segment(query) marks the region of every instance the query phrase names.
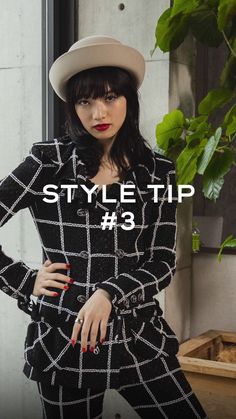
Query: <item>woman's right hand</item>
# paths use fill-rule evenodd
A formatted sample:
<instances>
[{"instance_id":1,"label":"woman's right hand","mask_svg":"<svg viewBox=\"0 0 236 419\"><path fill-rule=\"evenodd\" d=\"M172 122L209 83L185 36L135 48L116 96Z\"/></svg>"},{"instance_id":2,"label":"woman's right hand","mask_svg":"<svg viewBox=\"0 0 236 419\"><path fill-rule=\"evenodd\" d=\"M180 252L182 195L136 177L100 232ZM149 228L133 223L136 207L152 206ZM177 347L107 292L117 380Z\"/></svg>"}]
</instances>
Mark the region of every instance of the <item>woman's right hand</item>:
<instances>
[{"instance_id":1,"label":"woman's right hand","mask_svg":"<svg viewBox=\"0 0 236 419\"><path fill-rule=\"evenodd\" d=\"M38 271L34 287L32 294L37 297L41 295L52 296L58 296L59 293L52 291L47 290L47 287L54 287L59 289L66 290L70 287L67 285L74 282L72 278L63 274L55 272L53 271L60 269L69 269L70 265L63 263L53 263L49 260L46 260L43 265L42 268Z\"/></svg>"}]
</instances>

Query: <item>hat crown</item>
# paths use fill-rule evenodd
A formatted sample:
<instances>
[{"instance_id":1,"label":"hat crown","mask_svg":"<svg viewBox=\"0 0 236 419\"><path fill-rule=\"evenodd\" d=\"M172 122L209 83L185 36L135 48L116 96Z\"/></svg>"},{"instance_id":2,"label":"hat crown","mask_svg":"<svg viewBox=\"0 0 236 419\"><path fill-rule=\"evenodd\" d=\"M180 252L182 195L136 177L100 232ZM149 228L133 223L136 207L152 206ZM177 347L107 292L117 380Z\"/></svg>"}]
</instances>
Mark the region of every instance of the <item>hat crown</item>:
<instances>
[{"instance_id":1,"label":"hat crown","mask_svg":"<svg viewBox=\"0 0 236 419\"><path fill-rule=\"evenodd\" d=\"M49 72L49 79L54 90L63 101L66 101L66 87L69 80L76 74L88 69L107 66L122 68L130 73L135 80L136 87L139 88L143 80L145 72L145 60L141 53L133 47L126 45L110 36L102 35L92 35L79 40L72 45L67 52L58 57L52 65Z\"/></svg>"},{"instance_id":2,"label":"hat crown","mask_svg":"<svg viewBox=\"0 0 236 419\"><path fill-rule=\"evenodd\" d=\"M92 35L94 36L89 36L77 41L70 47L69 51L71 51L79 48L98 45L103 44L121 44L121 42L116 39L112 38L113 37L102 36Z\"/></svg>"}]
</instances>

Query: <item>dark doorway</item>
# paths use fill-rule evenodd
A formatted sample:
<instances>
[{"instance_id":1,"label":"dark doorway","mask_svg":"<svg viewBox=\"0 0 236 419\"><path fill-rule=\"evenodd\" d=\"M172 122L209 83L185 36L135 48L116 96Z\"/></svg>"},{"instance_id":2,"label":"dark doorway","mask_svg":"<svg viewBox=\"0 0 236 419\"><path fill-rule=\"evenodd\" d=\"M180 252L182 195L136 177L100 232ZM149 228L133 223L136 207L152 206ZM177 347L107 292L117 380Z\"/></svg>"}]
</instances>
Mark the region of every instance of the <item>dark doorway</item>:
<instances>
[{"instance_id":1,"label":"dark doorway","mask_svg":"<svg viewBox=\"0 0 236 419\"><path fill-rule=\"evenodd\" d=\"M54 93L49 81L48 76L49 70L55 59L68 50L71 45L77 40L78 6L78 0L42 0L42 61L43 67L42 92L43 140L51 140L54 138L64 135L64 102Z\"/></svg>"}]
</instances>

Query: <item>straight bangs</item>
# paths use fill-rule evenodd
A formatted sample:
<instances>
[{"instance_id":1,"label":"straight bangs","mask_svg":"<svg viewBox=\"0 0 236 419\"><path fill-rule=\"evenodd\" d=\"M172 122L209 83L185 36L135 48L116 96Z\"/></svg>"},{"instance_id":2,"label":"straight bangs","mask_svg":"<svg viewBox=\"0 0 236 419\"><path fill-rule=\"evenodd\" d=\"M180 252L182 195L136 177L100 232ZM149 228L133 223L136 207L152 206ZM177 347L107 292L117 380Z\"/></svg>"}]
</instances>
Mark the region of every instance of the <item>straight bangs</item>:
<instances>
[{"instance_id":1,"label":"straight bangs","mask_svg":"<svg viewBox=\"0 0 236 419\"><path fill-rule=\"evenodd\" d=\"M130 75L126 70L120 69L117 72L117 68L108 66L109 67L98 67L83 71L79 73L74 76L69 80L69 84L74 86L72 90L71 89L72 96L71 98L74 104L79 100L83 98L86 99L90 98L95 99L102 97L110 91L114 93L118 96L124 95L130 85L130 83L134 83Z\"/></svg>"},{"instance_id":2,"label":"straight bangs","mask_svg":"<svg viewBox=\"0 0 236 419\"><path fill-rule=\"evenodd\" d=\"M79 99L95 99L104 97L110 91L118 96L125 96L127 103L127 110L125 120L116 137L109 154L110 159L115 163L118 168L121 177L125 174L128 168L125 156L128 160L131 167L138 162L143 162L147 154L151 155L150 146L142 136L139 129L139 105L137 85L134 77L127 71L119 67L106 66L102 67L96 67L86 70L80 72L71 77L67 83L65 108L66 116L65 128L67 136L75 143L81 159L85 163L88 176L93 177L98 172L104 151L103 147L96 138L86 131L77 115L75 106Z\"/></svg>"}]
</instances>

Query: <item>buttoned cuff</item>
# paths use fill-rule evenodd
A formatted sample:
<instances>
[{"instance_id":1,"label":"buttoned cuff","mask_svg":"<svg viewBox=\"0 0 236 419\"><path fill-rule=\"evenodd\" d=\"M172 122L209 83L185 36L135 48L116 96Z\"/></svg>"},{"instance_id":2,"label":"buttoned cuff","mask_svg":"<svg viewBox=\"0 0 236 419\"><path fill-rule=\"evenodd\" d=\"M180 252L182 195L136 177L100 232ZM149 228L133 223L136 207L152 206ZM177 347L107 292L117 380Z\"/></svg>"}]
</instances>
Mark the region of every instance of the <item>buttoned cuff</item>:
<instances>
[{"instance_id":1,"label":"buttoned cuff","mask_svg":"<svg viewBox=\"0 0 236 419\"><path fill-rule=\"evenodd\" d=\"M0 289L9 296L13 298L18 299L25 302L28 301L34 289L35 280L39 269L32 269L26 265L23 261L15 261L4 253L0 247Z\"/></svg>"},{"instance_id":2,"label":"buttoned cuff","mask_svg":"<svg viewBox=\"0 0 236 419\"><path fill-rule=\"evenodd\" d=\"M112 284L105 281L104 282L95 284L94 289L103 289L109 293L111 297L111 303L116 307L123 309L131 309L136 308L141 304L144 302L145 298L144 293L142 293L139 288L139 290L135 291L128 296L127 296L123 293L118 290L116 286Z\"/></svg>"}]
</instances>

